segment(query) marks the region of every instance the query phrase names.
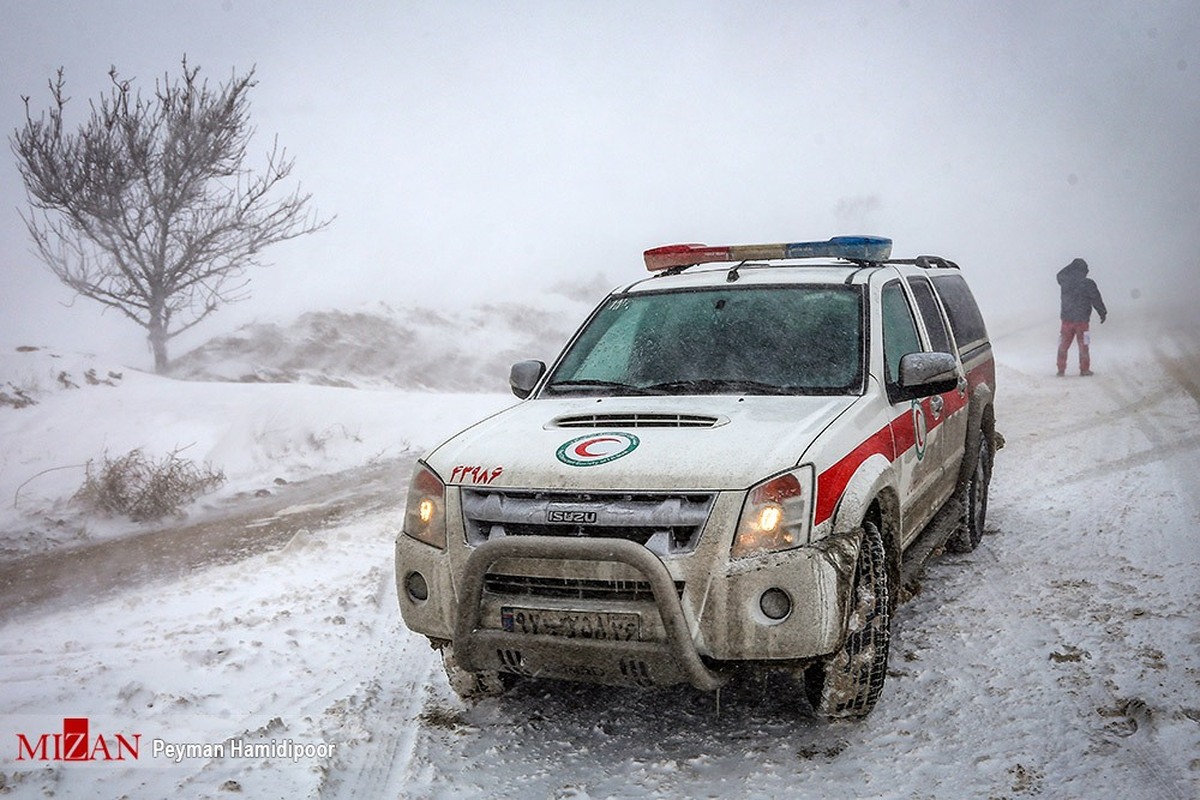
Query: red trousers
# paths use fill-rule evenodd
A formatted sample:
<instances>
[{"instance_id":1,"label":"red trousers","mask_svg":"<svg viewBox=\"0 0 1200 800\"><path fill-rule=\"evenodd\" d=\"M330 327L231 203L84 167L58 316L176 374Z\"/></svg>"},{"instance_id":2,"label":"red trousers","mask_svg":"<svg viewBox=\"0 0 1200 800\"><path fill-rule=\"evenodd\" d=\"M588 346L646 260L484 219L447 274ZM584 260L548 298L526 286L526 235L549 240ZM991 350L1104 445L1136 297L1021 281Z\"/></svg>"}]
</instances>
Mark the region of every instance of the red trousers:
<instances>
[{"instance_id":1,"label":"red trousers","mask_svg":"<svg viewBox=\"0 0 1200 800\"><path fill-rule=\"evenodd\" d=\"M1066 369L1069 349L1073 341L1078 340L1080 373L1090 372L1090 357L1089 348L1090 338L1088 322L1072 322L1062 321L1061 326L1060 338L1057 356L1057 368L1059 373L1063 373Z\"/></svg>"}]
</instances>

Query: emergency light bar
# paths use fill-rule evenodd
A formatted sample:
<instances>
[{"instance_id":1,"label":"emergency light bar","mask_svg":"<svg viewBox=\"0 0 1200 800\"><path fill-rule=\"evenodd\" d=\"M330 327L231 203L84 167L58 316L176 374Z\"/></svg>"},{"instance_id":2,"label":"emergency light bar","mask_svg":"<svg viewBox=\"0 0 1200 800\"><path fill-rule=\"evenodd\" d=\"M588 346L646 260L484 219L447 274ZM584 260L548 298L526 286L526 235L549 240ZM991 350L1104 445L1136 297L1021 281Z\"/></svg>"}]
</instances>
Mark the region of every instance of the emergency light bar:
<instances>
[{"instance_id":1,"label":"emergency light bar","mask_svg":"<svg viewBox=\"0 0 1200 800\"><path fill-rule=\"evenodd\" d=\"M742 261L756 259L837 258L855 261L886 261L891 255L892 239L873 236L838 236L826 241L752 245L712 246L701 244L677 244L648 249L643 254L648 271L655 272L670 268L691 266L704 263Z\"/></svg>"}]
</instances>

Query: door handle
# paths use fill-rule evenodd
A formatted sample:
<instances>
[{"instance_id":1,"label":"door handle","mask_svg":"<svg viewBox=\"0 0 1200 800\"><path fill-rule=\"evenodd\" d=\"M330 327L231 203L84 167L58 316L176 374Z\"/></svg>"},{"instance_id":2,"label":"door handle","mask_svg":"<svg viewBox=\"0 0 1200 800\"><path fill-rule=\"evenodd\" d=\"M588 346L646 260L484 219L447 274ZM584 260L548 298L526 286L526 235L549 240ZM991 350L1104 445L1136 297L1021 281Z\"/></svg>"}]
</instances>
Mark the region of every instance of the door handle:
<instances>
[{"instance_id":1,"label":"door handle","mask_svg":"<svg viewBox=\"0 0 1200 800\"><path fill-rule=\"evenodd\" d=\"M930 404L932 412L935 418L939 417L944 407L944 398L940 395L936 395L931 398Z\"/></svg>"}]
</instances>

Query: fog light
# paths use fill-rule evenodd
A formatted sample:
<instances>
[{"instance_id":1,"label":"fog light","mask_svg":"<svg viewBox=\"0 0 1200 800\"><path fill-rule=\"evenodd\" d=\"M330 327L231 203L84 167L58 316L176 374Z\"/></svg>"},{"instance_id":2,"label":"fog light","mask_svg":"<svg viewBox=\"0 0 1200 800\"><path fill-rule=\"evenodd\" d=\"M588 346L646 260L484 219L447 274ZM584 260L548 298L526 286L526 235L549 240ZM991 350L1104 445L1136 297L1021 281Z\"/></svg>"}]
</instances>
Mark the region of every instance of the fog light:
<instances>
[{"instance_id":1,"label":"fog light","mask_svg":"<svg viewBox=\"0 0 1200 800\"><path fill-rule=\"evenodd\" d=\"M428 586L426 580L422 574L418 572L410 572L405 579L405 589L410 599L418 602L422 602L428 599L429 593Z\"/></svg>"},{"instance_id":2,"label":"fog light","mask_svg":"<svg viewBox=\"0 0 1200 800\"><path fill-rule=\"evenodd\" d=\"M777 588L772 588L765 591L760 598L760 608L765 616L773 620L782 620L790 613L792 604L790 598L786 592Z\"/></svg>"}]
</instances>

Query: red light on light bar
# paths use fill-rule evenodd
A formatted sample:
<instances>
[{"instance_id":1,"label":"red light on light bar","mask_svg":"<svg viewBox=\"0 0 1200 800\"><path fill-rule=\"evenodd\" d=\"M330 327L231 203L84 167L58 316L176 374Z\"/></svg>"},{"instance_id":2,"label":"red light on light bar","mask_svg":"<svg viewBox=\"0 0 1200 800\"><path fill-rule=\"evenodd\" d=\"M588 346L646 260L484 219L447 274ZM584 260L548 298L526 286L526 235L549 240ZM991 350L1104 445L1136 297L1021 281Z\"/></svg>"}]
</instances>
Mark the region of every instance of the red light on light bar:
<instances>
[{"instance_id":1,"label":"red light on light bar","mask_svg":"<svg viewBox=\"0 0 1200 800\"><path fill-rule=\"evenodd\" d=\"M658 271L674 267L698 265L704 263L741 261L753 259L781 259L787 257L787 245L783 244L720 246L709 246L702 244L676 244L646 250L644 256L647 269L651 271Z\"/></svg>"},{"instance_id":2,"label":"red light on light bar","mask_svg":"<svg viewBox=\"0 0 1200 800\"><path fill-rule=\"evenodd\" d=\"M681 266L689 266L703 263L733 260L729 247L710 247L703 244L693 243L670 245L649 249L644 252L644 260L649 271L656 271Z\"/></svg>"}]
</instances>

